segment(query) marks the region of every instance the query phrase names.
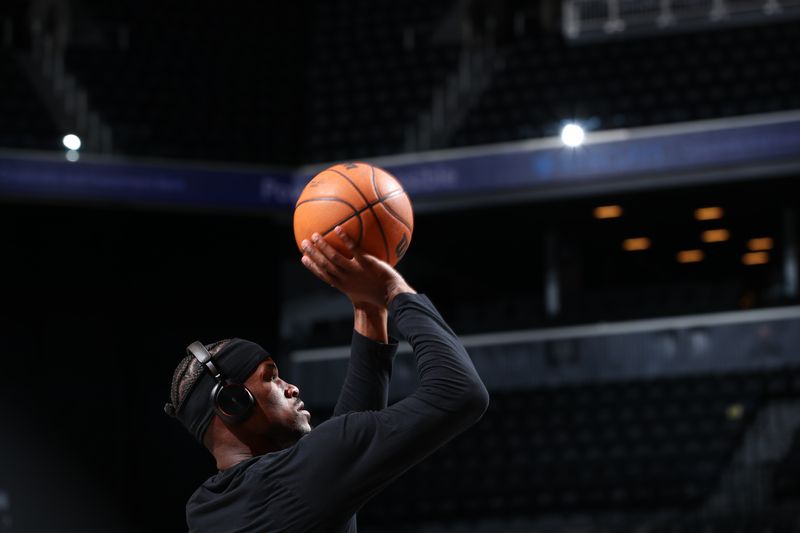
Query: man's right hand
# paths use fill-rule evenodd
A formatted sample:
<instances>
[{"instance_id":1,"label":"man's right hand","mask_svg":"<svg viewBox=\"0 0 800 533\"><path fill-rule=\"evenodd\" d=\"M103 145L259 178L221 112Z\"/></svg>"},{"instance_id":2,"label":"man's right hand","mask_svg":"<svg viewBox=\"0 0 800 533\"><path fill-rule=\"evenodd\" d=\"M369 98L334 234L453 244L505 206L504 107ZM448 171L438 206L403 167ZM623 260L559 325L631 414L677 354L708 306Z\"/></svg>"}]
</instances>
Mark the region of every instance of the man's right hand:
<instances>
[{"instance_id":1,"label":"man's right hand","mask_svg":"<svg viewBox=\"0 0 800 533\"><path fill-rule=\"evenodd\" d=\"M378 308L387 308L396 295L405 292L414 293L413 289L391 265L369 254L363 253L355 243L344 231L341 227L337 226L334 230L353 255L352 259L347 258L327 243L318 233L313 233L311 241L305 239L302 244L304 254L301 260L303 265L323 281L344 293L351 301L356 308L366 308L372 306Z\"/></svg>"}]
</instances>

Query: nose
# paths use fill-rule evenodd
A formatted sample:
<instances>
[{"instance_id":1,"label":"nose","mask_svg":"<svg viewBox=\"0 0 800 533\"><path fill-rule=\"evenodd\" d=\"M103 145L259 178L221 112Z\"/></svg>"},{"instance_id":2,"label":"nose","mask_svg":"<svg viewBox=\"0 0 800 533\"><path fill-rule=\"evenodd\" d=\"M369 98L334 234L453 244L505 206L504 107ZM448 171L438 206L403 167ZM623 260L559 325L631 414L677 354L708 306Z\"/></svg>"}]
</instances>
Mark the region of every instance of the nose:
<instances>
[{"instance_id":1,"label":"nose","mask_svg":"<svg viewBox=\"0 0 800 533\"><path fill-rule=\"evenodd\" d=\"M288 384L285 390L285 396L288 398L294 398L299 397L299 388L291 384L286 383Z\"/></svg>"}]
</instances>

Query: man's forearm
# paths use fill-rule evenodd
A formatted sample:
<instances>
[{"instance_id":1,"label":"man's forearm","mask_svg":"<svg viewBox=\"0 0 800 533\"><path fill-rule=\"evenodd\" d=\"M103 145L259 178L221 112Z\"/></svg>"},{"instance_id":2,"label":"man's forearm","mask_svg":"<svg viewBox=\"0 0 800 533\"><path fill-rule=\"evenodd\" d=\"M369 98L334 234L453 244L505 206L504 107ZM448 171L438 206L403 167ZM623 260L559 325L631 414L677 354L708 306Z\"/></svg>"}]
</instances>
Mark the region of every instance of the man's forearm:
<instances>
[{"instance_id":1,"label":"man's forearm","mask_svg":"<svg viewBox=\"0 0 800 533\"><path fill-rule=\"evenodd\" d=\"M386 308L372 307L354 307L354 327L355 331L366 337L381 343L388 343L388 328L387 323L388 311Z\"/></svg>"},{"instance_id":2,"label":"man's forearm","mask_svg":"<svg viewBox=\"0 0 800 533\"><path fill-rule=\"evenodd\" d=\"M344 383L334 410L334 416L354 411L379 410L385 408L388 400L388 386L391 374L392 362L397 347L396 343L389 344L387 323L388 311L385 307L365 305L354 305L354 332L351 348L351 355Z\"/></svg>"},{"instance_id":3,"label":"man's forearm","mask_svg":"<svg viewBox=\"0 0 800 533\"><path fill-rule=\"evenodd\" d=\"M401 278L399 281L388 288L386 296L386 302L383 306L378 306L370 304L354 304L354 329L359 333L366 337L381 343L388 343L388 328L387 324L388 316L388 307L397 295L405 293L413 293L417 292L404 281Z\"/></svg>"}]
</instances>

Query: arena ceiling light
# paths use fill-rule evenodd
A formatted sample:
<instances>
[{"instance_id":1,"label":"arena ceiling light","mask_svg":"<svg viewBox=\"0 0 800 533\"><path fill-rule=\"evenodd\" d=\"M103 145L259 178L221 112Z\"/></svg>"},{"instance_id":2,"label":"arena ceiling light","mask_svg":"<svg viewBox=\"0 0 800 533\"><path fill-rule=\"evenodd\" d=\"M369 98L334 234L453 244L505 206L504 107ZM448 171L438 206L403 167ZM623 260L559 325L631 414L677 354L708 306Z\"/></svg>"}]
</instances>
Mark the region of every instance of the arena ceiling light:
<instances>
[{"instance_id":1,"label":"arena ceiling light","mask_svg":"<svg viewBox=\"0 0 800 533\"><path fill-rule=\"evenodd\" d=\"M769 262L769 254L766 252L760 251L758 252L753 252L745 253L742 257L742 263L748 266L765 264Z\"/></svg>"},{"instance_id":2,"label":"arena ceiling light","mask_svg":"<svg viewBox=\"0 0 800 533\"><path fill-rule=\"evenodd\" d=\"M577 124L573 123L568 123L562 127L560 136L562 143L566 146L574 148L583 144L585 137L585 132L583 128Z\"/></svg>"},{"instance_id":3,"label":"arena ceiling light","mask_svg":"<svg viewBox=\"0 0 800 533\"><path fill-rule=\"evenodd\" d=\"M593 212L595 218L600 219L605 219L618 218L622 216L623 210L620 205L603 205L595 208Z\"/></svg>"},{"instance_id":4,"label":"arena ceiling light","mask_svg":"<svg viewBox=\"0 0 800 533\"><path fill-rule=\"evenodd\" d=\"M651 242L649 238L645 237L637 237L623 240L622 246L625 251L640 251L649 249L651 246Z\"/></svg>"},{"instance_id":5,"label":"arena ceiling light","mask_svg":"<svg viewBox=\"0 0 800 533\"><path fill-rule=\"evenodd\" d=\"M82 144L81 139L77 135L73 134L68 134L64 136L62 141L64 146L69 150L75 150L75 151L79 150Z\"/></svg>"},{"instance_id":6,"label":"arena ceiling light","mask_svg":"<svg viewBox=\"0 0 800 533\"><path fill-rule=\"evenodd\" d=\"M713 207L705 207L699 208L695 210L695 219L702 221L711 220L715 220L719 219L723 217L724 213L723 208L715 206Z\"/></svg>"},{"instance_id":7,"label":"arena ceiling light","mask_svg":"<svg viewBox=\"0 0 800 533\"><path fill-rule=\"evenodd\" d=\"M689 250L683 250L678 253L676 258L679 263L694 263L701 262L704 258L704 254L702 250L698 249L691 249Z\"/></svg>"},{"instance_id":8,"label":"arena ceiling light","mask_svg":"<svg viewBox=\"0 0 800 533\"><path fill-rule=\"evenodd\" d=\"M702 232L701 237L704 242L708 243L719 242L723 242L729 240L730 236L730 232L726 229L713 229Z\"/></svg>"},{"instance_id":9,"label":"arena ceiling light","mask_svg":"<svg viewBox=\"0 0 800 533\"><path fill-rule=\"evenodd\" d=\"M771 250L773 247L773 239L770 237L762 237L760 238L754 238L749 240L747 244L749 250L754 251L758 251Z\"/></svg>"},{"instance_id":10,"label":"arena ceiling light","mask_svg":"<svg viewBox=\"0 0 800 533\"><path fill-rule=\"evenodd\" d=\"M65 154L65 158L70 162L74 162L78 161L80 157L79 150L82 145L81 139L77 135L73 134L68 134L63 137L62 142L64 146L67 150Z\"/></svg>"}]
</instances>

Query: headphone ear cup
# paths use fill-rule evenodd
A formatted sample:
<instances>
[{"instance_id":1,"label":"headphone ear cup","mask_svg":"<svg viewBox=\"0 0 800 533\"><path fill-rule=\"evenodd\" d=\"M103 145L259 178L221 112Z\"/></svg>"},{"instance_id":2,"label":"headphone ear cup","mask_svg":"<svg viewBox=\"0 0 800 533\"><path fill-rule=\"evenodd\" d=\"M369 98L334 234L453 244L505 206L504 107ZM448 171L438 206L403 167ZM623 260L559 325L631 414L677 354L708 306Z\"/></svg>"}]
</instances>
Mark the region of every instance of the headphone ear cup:
<instances>
[{"instance_id":1,"label":"headphone ear cup","mask_svg":"<svg viewBox=\"0 0 800 533\"><path fill-rule=\"evenodd\" d=\"M252 411L255 401L250 391L243 384L217 383L212 390L211 394L215 412L225 422L229 424L236 424L247 419Z\"/></svg>"}]
</instances>

